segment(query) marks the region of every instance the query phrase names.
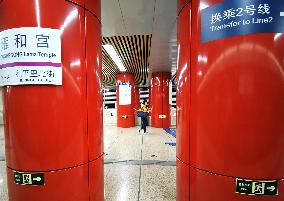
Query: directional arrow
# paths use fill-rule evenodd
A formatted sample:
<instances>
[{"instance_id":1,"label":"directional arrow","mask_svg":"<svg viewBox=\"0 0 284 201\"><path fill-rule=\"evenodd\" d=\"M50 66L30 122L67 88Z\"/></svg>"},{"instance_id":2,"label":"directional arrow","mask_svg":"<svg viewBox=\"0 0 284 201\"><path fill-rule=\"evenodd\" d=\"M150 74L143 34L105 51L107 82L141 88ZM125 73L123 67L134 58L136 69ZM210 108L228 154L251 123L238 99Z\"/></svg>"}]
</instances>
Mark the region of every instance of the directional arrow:
<instances>
[{"instance_id":1,"label":"directional arrow","mask_svg":"<svg viewBox=\"0 0 284 201\"><path fill-rule=\"evenodd\" d=\"M274 191L276 188L273 186L266 188L271 191Z\"/></svg>"},{"instance_id":2,"label":"directional arrow","mask_svg":"<svg viewBox=\"0 0 284 201\"><path fill-rule=\"evenodd\" d=\"M37 178L33 178L33 180L38 181L38 182L42 180L41 179L40 177L35 177Z\"/></svg>"}]
</instances>

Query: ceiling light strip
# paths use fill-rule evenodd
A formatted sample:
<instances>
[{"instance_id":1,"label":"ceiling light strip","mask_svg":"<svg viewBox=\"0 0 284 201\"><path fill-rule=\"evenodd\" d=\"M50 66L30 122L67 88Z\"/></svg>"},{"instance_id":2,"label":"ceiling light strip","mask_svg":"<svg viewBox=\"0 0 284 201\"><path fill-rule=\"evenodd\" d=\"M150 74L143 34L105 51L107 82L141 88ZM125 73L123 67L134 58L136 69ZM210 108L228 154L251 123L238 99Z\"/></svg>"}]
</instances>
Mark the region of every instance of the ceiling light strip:
<instances>
[{"instance_id":1,"label":"ceiling light strip","mask_svg":"<svg viewBox=\"0 0 284 201\"><path fill-rule=\"evenodd\" d=\"M120 70L120 71L125 72L126 70L126 69L123 64L121 60L113 46L108 44L109 45L103 45L103 47L112 59L116 65L117 65Z\"/></svg>"},{"instance_id":2,"label":"ceiling light strip","mask_svg":"<svg viewBox=\"0 0 284 201\"><path fill-rule=\"evenodd\" d=\"M118 43L116 37L118 36L113 36L115 37L111 37L110 36L109 41L112 41L108 44L111 44L115 49L118 55L121 60L122 63L125 68L125 71L128 71L127 66L125 62L123 57L123 53Z\"/></svg>"}]
</instances>

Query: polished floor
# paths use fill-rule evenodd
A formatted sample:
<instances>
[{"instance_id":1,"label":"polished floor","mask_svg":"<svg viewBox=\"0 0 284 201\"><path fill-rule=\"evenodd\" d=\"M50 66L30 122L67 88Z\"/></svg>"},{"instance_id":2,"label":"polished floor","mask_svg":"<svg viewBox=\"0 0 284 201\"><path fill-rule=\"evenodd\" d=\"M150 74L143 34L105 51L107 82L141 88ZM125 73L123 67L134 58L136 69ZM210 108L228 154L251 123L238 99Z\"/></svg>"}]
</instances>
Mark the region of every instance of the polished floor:
<instances>
[{"instance_id":1,"label":"polished floor","mask_svg":"<svg viewBox=\"0 0 284 201\"><path fill-rule=\"evenodd\" d=\"M138 133L138 128L123 129L112 126L107 126L104 128L105 160L105 201L172 201L176 200L176 178L175 171L176 167L175 158L175 147L165 144L168 142L175 142L175 138L167 134L164 130L155 128L149 128L147 134L142 133ZM7 201L6 173L5 164L3 126L0 126L0 201Z\"/></svg>"}]
</instances>

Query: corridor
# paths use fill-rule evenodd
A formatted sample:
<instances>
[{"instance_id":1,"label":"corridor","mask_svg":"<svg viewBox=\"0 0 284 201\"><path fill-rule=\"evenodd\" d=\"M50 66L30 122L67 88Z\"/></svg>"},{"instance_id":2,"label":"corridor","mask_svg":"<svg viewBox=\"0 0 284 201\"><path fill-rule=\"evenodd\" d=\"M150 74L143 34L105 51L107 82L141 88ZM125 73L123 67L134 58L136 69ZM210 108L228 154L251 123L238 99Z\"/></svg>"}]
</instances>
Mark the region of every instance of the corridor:
<instances>
[{"instance_id":1,"label":"corridor","mask_svg":"<svg viewBox=\"0 0 284 201\"><path fill-rule=\"evenodd\" d=\"M176 167L175 158L176 152L175 146L172 146L165 143L175 143L175 138L167 133L162 129L154 128L150 128L148 134L138 134L138 127L124 129L113 126L104 126L105 165L104 169L105 173L105 201L133 201L137 200L142 201L176 201ZM3 126L1 126L0 137L0 201L7 201L6 166L4 148L4 135Z\"/></svg>"}]
</instances>

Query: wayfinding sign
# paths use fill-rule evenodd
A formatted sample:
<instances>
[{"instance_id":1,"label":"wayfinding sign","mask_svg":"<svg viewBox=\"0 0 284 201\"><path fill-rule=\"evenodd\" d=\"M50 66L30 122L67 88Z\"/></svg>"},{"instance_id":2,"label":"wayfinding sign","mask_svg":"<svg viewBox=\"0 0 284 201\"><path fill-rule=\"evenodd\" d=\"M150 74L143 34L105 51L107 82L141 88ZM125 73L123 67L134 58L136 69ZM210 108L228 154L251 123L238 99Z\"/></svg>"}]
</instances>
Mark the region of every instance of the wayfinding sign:
<instances>
[{"instance_id":1,"label":"wayfinding sign","mask_svg":"<svg viewBox=\"0 0 284 201\"><path fill-rule=\"evenodd\" d=\"M44 174L42 173L28 173L18 172L14 172L14 181L16 184L23 185L33 185L37 186L46 184L45 183L44 180Z\"/></svg>"},{"instance_id":2,"label":"wayfinding sign","mask_svg":"<svg viewBox=\"0 0 284 201\"><path fill-rule=\"evenodd\" d=\"M202 31L202 42L207 42L224 38L241 35L247 34L262 33L280 33L284 32L284 0L224 0L224 2L213 5L206 8L201 11Z\"/></svg>"},{"instance_id":3,"label":"wayfinding sign","mask_svg":"<svg viewBox=\"0 0 284 201\"><path fill-rule=\"evenodd\" d=\"M41 84L56 85L62 85L62 75L61 52L61 41L60 30L55 29L32 27L24 27L22 28L17 28L5 30L0 33L0 86L13 85Z\"/></svg>"},{"instance_id":4,"label":"wayfinding sign","mask_svg":"<svg viewBox=\"0 0 284 201\"><path fill-rule=\"evenodd\" d=\"M130 105L131 103L131 86L129 82L122 82L120 83L119 84L119 105Z\"/></svg>"},{"instance_id":5,"label":"wayfinding sign","mask_svg":"<svg viewBox=\"0 0 284 201\"><path fill-rule=\"evenodd\" d=\"M240 179L236 179L236 193L252 195L278 195L278 181L257 181Z\"/></svg>"}]
</instances>

